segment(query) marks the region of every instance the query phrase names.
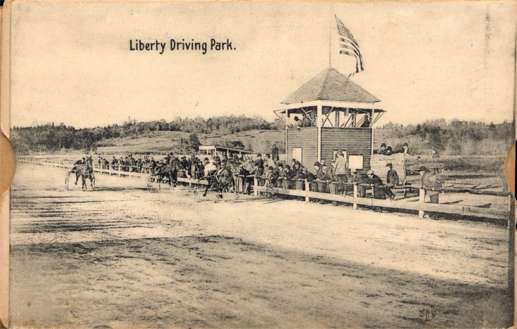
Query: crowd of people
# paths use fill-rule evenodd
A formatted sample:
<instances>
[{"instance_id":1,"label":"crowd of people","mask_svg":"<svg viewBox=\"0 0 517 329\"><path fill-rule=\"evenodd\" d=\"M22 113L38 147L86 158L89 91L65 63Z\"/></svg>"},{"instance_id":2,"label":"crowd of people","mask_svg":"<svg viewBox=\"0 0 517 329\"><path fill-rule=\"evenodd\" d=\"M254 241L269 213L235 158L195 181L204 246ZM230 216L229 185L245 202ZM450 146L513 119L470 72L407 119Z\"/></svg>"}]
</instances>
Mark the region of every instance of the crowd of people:
<instances>
[{"instance_id":1,"label":"crowd of people","mask_svg":"<svg viewBox=\"0 0 517 329\"><path fill-rule=\"evenodd\" d=\"M388 145L385 143L381 143L379 149L375 150L374 151L375 154L388 155L388 156L393 154L400 153L408 154L409 150L409 147L407 143L403 143L401 146L393 148L392 146Z\"/></svg>"},{"instance_id":2,"label":"crowd of people","mask_svg":"<svg viewBox=\"0 0 517 329\"><path fill-rule=\"evenodd\" d=\"M164 157L160 159L148 155L138 156L131 154L119 157L113 156L111 161L99 155L97 162L98 168L143 173L147 173L163 182L175 185L178 177L214 180L224 174L232 179L226 183L222 190L250 194L255 180L267 188L273 187L303 189L305 181L309 182L311 191L327 192L342 194L352 193L354 183L358 184L358 193L360 197L365 197L369 187L373 187L373 198L396 198L391 188L401 186L399 175L390 162L386 166L386 172L381 174L382 178L371 170L366 171L358 170L354 171L350 170L345 149L336 153L334 161L319 161L314 163L311 169L305 167L300 161L293 159L289 162L279 159L278 152L273 152L269 154L258 154L254 156L236 155L228 158L223 155L217 155L211 158L201 158L194 152L189 156L179 156L171 152Z\"/></svg>"},{"instance_id":3,"label":"crowd of people","mask_svg":"<svg viewBox=\"0 0 517 329\"><path fill-rule=\"evenodd\" d=\"M157 165L158 161L154 160L154 157L146 155L142 157L136 157L131 154L124 156L118 157L114 156L109 160L101 156L98 157L97 162L98 168L105 169L119 170L123 171L145 173L151 173L153 168Z\"/></svg>"}]
</instances>

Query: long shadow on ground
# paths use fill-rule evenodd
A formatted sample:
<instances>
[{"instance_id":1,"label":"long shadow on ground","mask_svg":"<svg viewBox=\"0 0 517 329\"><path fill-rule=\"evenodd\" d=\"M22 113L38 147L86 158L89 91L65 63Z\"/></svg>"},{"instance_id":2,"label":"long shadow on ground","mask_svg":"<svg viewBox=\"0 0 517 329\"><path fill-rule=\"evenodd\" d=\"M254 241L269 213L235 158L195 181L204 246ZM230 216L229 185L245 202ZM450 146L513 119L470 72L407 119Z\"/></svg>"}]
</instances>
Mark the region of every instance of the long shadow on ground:
<instances>
[{"instance_id":1,"label":"long shadow on ground","mask_svg":"<svg viewBox=\"0 0 517 329\"><path fill-rule=\"evenodd\" d=\"M434 277L351 262L347 260L283 249L227 236L186 236L174 238L148 238L78 243L15 245L12 249L12 320L15 327L34 323L57 327L92 327L100 325L164 328L172 327L219 328L296 328L303 326L314 328L341 328L348 327L381 328L451 327L462 328L491 327L508 327L511 321L511 299L504 290L494 286L445 280Z\"/></svg>"}]
</instances>

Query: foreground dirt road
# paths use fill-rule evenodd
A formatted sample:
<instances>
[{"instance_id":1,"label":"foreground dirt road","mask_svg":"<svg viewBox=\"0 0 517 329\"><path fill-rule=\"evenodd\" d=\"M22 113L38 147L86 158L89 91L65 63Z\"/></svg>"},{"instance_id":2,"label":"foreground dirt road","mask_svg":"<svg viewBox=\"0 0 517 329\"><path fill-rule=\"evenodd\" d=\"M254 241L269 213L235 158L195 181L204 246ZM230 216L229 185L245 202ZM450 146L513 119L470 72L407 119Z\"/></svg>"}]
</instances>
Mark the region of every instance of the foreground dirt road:
<instances>
[{"instance_id":1,"label":"foreground dirt road","mask_svg":"<svg viewBox=\"0 0 517 329\"><path fill-rule=\"evenodd\" d=\"M506 292L508 248L506 227L477 222L419 219L415 216L362 210L354 211L350 207L286 200L257 200L232 197L216 202L214 194L207 198L186 189L153 193L145 190L145 182L137 179L98 176L98 189L93 192L81 192L76 186L67 192L64 187L64 170L22 165L18 169L12 194L11 326L15 328L227 328L324 328L506 327L510 324L509 297Z\"/></svg>"}]
</instances>

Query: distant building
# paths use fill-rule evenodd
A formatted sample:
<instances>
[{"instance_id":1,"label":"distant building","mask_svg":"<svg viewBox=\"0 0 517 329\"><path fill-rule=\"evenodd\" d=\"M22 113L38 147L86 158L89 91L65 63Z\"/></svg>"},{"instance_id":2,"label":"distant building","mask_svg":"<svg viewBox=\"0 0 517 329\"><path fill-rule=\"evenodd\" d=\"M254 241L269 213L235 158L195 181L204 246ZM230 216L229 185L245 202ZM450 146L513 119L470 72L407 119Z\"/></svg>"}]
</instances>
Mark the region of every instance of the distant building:
<instances>
[{"instance_id":1,"label":"distant building","mask_svg":"<svg viewBox=\"0 0 517 329\"><path fill-rule=\"evenodd\" d=\"M235 155L241 156L251 154L251 152L246 150L231 148L222 146L212 145L200 145L198 155L201 157L210 157L212 158L216 156L229 158Z\"/></svg>"},{"instance_id":2,"label":"distant building","mask_svg":"<svg viewBox=\"0 0 517 329\"><path fill-rule=\"evenodd\" d=\"M285 141L287 160L298 159L305 167L312 168L315 161L333 160L337 152L345 149L351 169L369 169L373 151L374 124L385 112L376 104L381 101L332 67L326 69L304 84L285 99L275 113L282 116L285 121Z\"/></svg>"}]
</instances>

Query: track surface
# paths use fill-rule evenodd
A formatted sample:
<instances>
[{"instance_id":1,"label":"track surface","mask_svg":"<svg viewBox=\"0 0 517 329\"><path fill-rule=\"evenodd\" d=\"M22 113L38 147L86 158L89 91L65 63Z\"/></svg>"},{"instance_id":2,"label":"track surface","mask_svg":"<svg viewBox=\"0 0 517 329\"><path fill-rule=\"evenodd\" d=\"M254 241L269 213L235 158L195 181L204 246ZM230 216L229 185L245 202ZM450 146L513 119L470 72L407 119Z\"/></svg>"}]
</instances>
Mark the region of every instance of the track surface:
<instances>
[{"instance_id":1,"label":"track surface","mask_svg":"<svg viewBox=\"0 0 517 329\"><path fill-rule=\"evenodd\" d=\"M353 211L350 207L286 200L259 200L230 196L219 202L212 193L206 198L187 189L166 190L156 193L146 190L144 180L97 176L97 191L85 192L74 186L68 192L64 187L64 171L59 169L21 165L16 175L12 196L11 327L66 328L325 328L505 327L510 323L509 298L506 293L508 248L507 231L504 227L478 222L420 219L415 216L364 210Z\"/></svg>"}]
</instances>

